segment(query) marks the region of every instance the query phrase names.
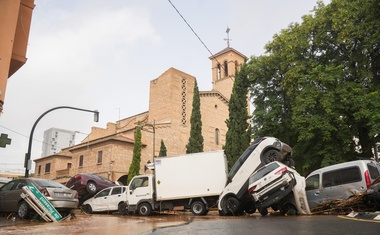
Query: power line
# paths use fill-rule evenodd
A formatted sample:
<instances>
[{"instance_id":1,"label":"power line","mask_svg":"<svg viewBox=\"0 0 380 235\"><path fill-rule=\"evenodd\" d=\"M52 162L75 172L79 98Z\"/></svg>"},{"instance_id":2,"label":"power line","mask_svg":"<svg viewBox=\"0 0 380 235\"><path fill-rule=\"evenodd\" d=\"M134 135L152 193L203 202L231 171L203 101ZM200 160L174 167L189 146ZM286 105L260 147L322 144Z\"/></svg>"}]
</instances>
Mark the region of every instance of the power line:
<instances>
[{"instance_id":1,"label":"power line","mask_svg":"<svg viewBox=\"0 0 380 235\"><path fill-rule=\"evenodd\" d=\"M203 45L211 55L213 59L215 59L219 65L223 68L223 65L219 63L219 62L215 57L214 55L208 48L198 35L193 29L190 25L178 10L170 0L168 0L169 2L172 6L177 12L184 21L195 35L198 39Z\"/></svg>"}]
</instances>

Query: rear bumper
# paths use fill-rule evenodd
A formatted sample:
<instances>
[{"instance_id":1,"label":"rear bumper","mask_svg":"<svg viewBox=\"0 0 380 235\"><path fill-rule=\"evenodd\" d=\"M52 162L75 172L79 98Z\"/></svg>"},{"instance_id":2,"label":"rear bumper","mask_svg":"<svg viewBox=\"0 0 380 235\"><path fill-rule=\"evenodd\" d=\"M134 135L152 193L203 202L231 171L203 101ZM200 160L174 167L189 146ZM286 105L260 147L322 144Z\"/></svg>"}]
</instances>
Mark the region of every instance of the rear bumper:
<instances>
[{"instance_id":1,"label":"rear bumper","mask_svg":"<svg viewBox=\"0 0 380 235\"><path fill-rule=\"evenodd\" d=\"M54 201L50 201L53 206L57 209L74 209L78 208L79 201L77 200L66 200L64 201L60 200L56 200Z\"/></svg>"}]
</instances>

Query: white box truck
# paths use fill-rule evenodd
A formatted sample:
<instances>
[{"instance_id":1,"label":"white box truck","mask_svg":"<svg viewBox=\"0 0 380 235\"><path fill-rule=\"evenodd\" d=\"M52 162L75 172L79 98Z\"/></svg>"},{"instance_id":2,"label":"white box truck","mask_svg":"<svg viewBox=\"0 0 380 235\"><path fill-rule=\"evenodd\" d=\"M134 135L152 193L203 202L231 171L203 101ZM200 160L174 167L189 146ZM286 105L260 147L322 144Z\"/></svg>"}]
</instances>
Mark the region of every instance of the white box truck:
<instances>
[{"instance_id":1,"label":"white box truck","mask_svg":"<svg viewBox=\"0 0 380 235\"><path fill-rule=\"evenodd\" d=\"M159 212L172 210L176 207L180 207L184 209L189 210L195 215L206 215L211 207L216 207L219 196L225 186L228 170L226 157L223 150L216 151L196 153L170 157L162 157L154 159L154 174L140 175L134 177L129 184L126 203L128 212L132 212L141 215L149 215L153 212Z\"/></svg>"}]
</instances>

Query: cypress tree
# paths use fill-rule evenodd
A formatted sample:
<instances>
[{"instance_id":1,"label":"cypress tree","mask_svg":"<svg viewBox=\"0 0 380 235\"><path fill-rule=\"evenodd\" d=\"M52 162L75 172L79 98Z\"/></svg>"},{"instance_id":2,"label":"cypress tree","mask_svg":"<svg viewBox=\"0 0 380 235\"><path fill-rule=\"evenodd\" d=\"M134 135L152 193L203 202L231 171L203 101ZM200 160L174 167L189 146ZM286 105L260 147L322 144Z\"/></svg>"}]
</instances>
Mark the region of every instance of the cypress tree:
<instances>
[{"instance_id":1,"label":"cypress tree","mask_svg":"<svg viewBox=\"0 0 380 235\"><path fill-rule=\"evenodd\" d=\"M167 155L167 150L163 140L161 138L161 142L159 155L158 157L168 156Z\"/></svg>"},{"instance_id":2,"label":"cypress tree","mask_svg":"<svg viewBox=\"0 0 380 235\"><path fill-rule=\"evenodd\" d=\"M197 83L195 79L194 88L193 101L192 108L192 112L190 120L191 127L190 131L190 135L188 144L186 146L186 153L192 153L203 152L204 142L204 140L202 134L202 125L200 107L200 100L199 91Z\"/></svg>"},{"instance_id":3,"label":"cypress tree","mask_svg":"<svg viewBox=\"0 0 380 235\"><path fill-rule=\"evenodd\" d=\"M142 144L141 139L141 129L139 128L137 128L134 135L134 142L133 157L132 162L129 168L128 177L128 184L133 177L140 174L139 171L140 171L141 153ZM139 123L138 121L138 125L141 125L140 121Z\"/></svg>"},{"instance_id":4,"label":"cypress tree","mask_svg":"<svg viewBox=\"0 0 380 235\"><path fill-rule=\"evenodd\" d=\"M229 170L236 161L249 145L250 143L250 135L251 129L248 120L249 120L248 109L247 97L248 93L249 81L247 71L247 66L244 62L239 72L238 70L235 74L235 80L231 96L229 103L229 118L226 122L228 129L226 135L226 142L223 148L227 157Z\"/></svg>"}]
</instances>

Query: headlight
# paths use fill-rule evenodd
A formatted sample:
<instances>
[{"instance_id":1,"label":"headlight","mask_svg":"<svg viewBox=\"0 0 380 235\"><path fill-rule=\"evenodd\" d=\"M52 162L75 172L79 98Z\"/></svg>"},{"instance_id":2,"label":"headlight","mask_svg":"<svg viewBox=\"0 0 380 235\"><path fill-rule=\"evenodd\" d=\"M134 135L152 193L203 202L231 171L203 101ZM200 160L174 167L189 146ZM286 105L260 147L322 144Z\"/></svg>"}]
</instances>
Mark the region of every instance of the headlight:
<instances>
[{"instance_id":1,"label":"headlight","mask_svg":"<svg viewBox=\"0 0 380 235\"><path fill-rule=\"evenodd\" d=\"M278 149L281 150L282 146L282 143L278 141L277 141L273 143L273 146Z\"/></svg>"}]
</instances>

